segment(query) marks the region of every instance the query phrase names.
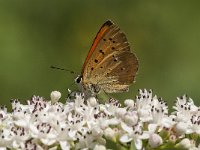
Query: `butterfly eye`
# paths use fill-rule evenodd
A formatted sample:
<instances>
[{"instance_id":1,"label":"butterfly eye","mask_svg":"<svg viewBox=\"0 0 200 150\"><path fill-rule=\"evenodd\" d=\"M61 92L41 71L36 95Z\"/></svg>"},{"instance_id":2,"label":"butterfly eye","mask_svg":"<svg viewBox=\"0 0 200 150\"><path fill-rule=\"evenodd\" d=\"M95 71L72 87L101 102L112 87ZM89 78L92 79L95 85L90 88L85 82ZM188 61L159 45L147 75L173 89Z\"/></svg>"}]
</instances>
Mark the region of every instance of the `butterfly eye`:
<instances>
[{"instance_id":1,"label":"butterfly eye","mask_svg":"<svg viewBox=\"0 0 200 150\"><path fill-rule=\"evenodd\" d=\"M82 80L82 76L78 76L75 80L75 82L79 84Z\"/></svg>"}]
</instances>

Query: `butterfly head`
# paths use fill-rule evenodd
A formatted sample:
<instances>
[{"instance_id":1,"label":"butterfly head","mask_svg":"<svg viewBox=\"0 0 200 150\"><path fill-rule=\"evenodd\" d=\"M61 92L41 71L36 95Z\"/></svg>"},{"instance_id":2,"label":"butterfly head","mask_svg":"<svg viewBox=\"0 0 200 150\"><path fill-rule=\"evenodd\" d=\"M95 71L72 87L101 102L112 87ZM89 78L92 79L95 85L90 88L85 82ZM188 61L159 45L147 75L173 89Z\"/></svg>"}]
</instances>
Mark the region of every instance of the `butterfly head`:
<instances>
[{"instance_id":1,"label":"butterfly head","mask_svg":"<svg viewBox=\"0 0 200 150\"><path fill-rule=\"evenodd\" d=\"M100 88L98 85L99 84L95 84L87 83L83 82L83 76L82 75L78 75L75 79L75 82L79 87L82 92L87 93L90 95L94 95L93 96L97 94L98 92L99 94Z\"/></svg>"},{"instance_id":2,"label":"butterfly head","mask_svg":"<svg viewBox=\"0 0 200 150\"><path fill-rule=\"evenodd\" d=\"M75 83L79 85L80 84L82 83L82 75L78 75L75 79Z\"/></svg>"}]
</instances>

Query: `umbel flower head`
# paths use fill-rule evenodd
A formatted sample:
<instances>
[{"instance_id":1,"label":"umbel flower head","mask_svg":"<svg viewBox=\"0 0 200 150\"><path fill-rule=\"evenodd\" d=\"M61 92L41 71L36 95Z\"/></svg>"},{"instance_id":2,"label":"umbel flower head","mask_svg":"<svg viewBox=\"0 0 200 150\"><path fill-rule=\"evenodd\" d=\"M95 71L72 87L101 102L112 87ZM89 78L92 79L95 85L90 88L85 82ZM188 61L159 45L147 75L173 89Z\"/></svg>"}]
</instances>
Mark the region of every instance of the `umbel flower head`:
<instances>
[{"instance_id":1,"label":"umbel flower head","mask_svg":"<svg viewBox=\"0 0 200 150\"><path fill-rule=\"evenodd\" d=\"M198 107L194 105L193 100L186 96L178 97L174 106L173 107L174 111L169 115L167 103L166 102L152 93L152 90L140 90L135 100L129 99L125 100L123 105L118 101L112 98L110 98L106 103L99 103L97 98L93 97L85 98L83 93L75 93L75 99L69 99L64 103L59 102L61 95L61 93L57 91L52 92L50 101L38 96L34 96L24 104L17 100L13 100L11 103L12 107L12 112L8 112L5 106L0 108L0 149L10 149L45 150L49 149L51 150L60 149L64 150L75 149L93 149L97 150L114 149L134 149L141 150L158 148L156 149L185 149L196 150L200 149L197 140L200 133L200 112ZM111 147L112 144L116 147Z\"/></svg>"}]
</instances>

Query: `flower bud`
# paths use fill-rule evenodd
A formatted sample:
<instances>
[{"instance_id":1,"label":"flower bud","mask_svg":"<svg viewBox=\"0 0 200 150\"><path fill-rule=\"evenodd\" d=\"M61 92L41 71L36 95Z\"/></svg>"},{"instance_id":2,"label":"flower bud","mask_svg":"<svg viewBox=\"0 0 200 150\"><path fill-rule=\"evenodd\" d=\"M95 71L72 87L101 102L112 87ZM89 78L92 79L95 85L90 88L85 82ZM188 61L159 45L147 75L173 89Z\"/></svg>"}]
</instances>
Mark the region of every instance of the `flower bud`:
<instances>
[{"instance_id":1,"label":"flower bud","mask_svg":"<svg viewBox=\"0 0 200 150\"><path fill-rule=\"evenodd\" d=\"M153 133L154 134L150 135L149 140L149 145L153 148L155 148L161 145L163 142L162 138L157 134Z\"/></svg>"},{"instance_id":2,"label":"flower bud","mask_svg":"<svg viewBox=\"0 0 200 150\"><path fill-rule=\"evenodd\" d=\"M114 141L115 141L116 136L115 138L116 131L112 129L109 127L104 130L104 134L106 138L111 140Z\"/></svg>"},{"instance_id":3,"label":"flower bud","mask_svg":"<svg viewBox=\"0 0 200 150\"><path fill-rule=\"evenodd\" d=\"M186 139L181 140L179 144L179 146L183 147L181 148L189 149L191 147L191 143L189 139L188 138L184 138Z\"/></svg>"},{"instance_id":4,"label":"flower bud","mask_svg":"<svg viewBox=\"0 0 200 150\"><path fill-rule=\"evenodd\" d=\"M61 93L58 91L52 91L50 95L52 103L54 103L58 101L61 97Z\"/></svg>"},{"instance_id":5,"label":"flower bud","mask_svg":"<svg viewBox=\"0 0 200 150\"><path fill-rule=\"evenodd\" d=\"M125 106L132 107L134 106L134 101L130 99L128 99L124 101Z\"/></svg>"},{"instance_id":6,"label":"flower bud","mask_svg":"<svg viewBox=\"0 0 200 150\"><path fill-rule=\"evenodd\" d=\"M88 103L89 102L91 106L95 107L97 105L97 101L95 97L91 97L88 99Z\"/></svg>"},{"instance_id":7,"label":"flower bud","mask_svg":"<svg viewBox=\"0 0 200 150\"><path fill-rule=\"evenodd\" d=\"M96 145L94 148L94 150L106 150L106 147L103 145Z\"/></svg>"},{"instance_id":8,"label":"flower bud","mask_svg":"<svg viewBox=\"0 0 200 150\"><path fill-rule=\"evenodd\" d=\"M125 122L130 125L133 126L137 124L138 122L138 117L136 113L131 113L133 114L125 115L124 118Z\"/></svg>"}]
</instances>

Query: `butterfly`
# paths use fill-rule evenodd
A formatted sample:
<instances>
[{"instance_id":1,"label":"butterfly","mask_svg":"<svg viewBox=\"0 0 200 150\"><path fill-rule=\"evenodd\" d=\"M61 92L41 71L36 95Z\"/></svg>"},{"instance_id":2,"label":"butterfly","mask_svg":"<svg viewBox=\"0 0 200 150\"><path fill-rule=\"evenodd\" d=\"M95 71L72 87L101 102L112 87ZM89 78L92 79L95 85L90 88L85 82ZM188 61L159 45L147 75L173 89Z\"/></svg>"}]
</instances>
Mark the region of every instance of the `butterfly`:
<instances>
[{"instance_id":1,"label":"butterfly","mask_svg":"<svg viewBox=\"0 0 200 150\"><path fill-rule=\"evenodd\" d=\"M138 70L138 60L135 54L130 50L130 46L127 39L125 34L121 31L119 27L112 22L113 21L107 20L101 27L94 40L83 65L81 74L75 80L76 83L80 84L84 91L89 91L93 95L97 94L101 89L107 93L111 93L124 92L129 90L129 86L134 82L135 77Z\"/></svg>"}]
</instances>

